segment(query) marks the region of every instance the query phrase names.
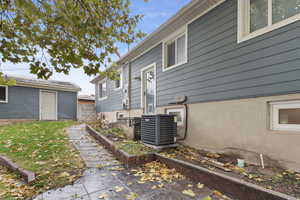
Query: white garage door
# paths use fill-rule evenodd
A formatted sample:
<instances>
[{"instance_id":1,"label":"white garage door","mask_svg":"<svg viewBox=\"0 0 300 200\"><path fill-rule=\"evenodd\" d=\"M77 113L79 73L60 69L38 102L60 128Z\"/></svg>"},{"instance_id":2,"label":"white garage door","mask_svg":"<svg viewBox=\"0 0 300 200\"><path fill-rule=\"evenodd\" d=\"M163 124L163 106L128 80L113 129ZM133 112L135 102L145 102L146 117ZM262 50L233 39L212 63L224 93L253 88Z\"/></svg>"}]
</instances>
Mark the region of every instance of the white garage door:
<instances>
[{"instance_id":1,"label":"white garage door","mask_svg":"<svg viewBox=\"0 0 300 200\"><path fill-rule=\"evenodd\" d=\"M57 103L56 92L45 91L41 91L40 96L41 94L41 99L40 97L41 102L40 106L41 112L40 111L41 116L41 120L57 120Z\"/></svg>"}]
</instances>

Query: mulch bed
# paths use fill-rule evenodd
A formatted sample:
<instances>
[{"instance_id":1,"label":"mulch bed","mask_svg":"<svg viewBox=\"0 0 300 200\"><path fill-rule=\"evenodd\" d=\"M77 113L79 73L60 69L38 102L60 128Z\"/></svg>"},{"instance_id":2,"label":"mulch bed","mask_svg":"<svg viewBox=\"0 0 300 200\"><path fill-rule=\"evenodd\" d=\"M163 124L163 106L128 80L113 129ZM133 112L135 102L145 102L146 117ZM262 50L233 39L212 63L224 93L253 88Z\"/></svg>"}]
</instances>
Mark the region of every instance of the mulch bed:
<instances>
[{"instance_id":1,"label":"mulch bed","mask_svg":"<svg viewBox=\"0 0 300 200\"><path fill-rule=\"evenodd\" d=\"M289 170L282 169L278 167L267 167L263 169L259 166L251 164L246 164L244 168L240 168L236 166L237 162L238 155L230 154L217 154L205 151L199 150L184 146L180 146L179 148L175 149L168 150L162 153L162 155L172 158L185 161L208 169L214 171L231 176L263 187L275 191L293 196L300 199L300 174ZM220 168L214 163L209 161L216 161L216 163L224 164L224 169ZM228 171L224 171L228 169Z\"/></svg>"}]
</instances>

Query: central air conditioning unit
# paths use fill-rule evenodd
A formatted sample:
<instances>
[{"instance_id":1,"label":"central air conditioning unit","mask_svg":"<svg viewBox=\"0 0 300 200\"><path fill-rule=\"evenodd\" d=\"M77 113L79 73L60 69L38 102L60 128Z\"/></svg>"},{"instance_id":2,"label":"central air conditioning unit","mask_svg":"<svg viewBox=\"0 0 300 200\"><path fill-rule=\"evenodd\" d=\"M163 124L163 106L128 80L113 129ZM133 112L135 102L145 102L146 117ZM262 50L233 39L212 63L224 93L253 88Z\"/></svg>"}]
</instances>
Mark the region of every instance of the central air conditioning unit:
<instances>
[{"instance_id":1,"label":"central air conditioning unit","mask_svg":"<svg viewBox=\"0 0 300 200\"><path fill-rule=\"evenodd\" d=\"M174 116L172 115L161 114L157 115L143 115L141 121L141 139L143 143L158 146L169 145L176 144L177 124L174 120Z\"/></svg>"}]
</instances>

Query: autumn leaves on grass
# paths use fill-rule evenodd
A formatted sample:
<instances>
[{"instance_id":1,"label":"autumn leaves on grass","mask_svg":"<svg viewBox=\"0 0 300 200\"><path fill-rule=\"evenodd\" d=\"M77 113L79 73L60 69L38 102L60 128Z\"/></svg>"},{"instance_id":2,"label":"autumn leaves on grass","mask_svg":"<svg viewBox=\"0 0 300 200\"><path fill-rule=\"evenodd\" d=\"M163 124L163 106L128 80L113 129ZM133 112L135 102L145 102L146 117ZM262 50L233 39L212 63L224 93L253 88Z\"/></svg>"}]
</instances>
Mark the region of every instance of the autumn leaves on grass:
<instances>
[{"instance_id":1,"label":"autumn leaves on grass","mask_svg":"<svg viewBox=\"0 0 300 200\"><path fill-rule=\"evenodd\" d=\"M62 122L31 122L21 123L3 127L0 128L0 153L10 158L20 166L25 169L35 172L37 175L37 179L31 186L20 184L20 179L12 173L0 170L0 199L11 197L10 199L25 199L52 188L60 187L71 183L81 175L81 170L84 166L79 154L73 147L70 142L64 129L74 124L74 122L68 121Z\"/></svg>"}]
</instances>

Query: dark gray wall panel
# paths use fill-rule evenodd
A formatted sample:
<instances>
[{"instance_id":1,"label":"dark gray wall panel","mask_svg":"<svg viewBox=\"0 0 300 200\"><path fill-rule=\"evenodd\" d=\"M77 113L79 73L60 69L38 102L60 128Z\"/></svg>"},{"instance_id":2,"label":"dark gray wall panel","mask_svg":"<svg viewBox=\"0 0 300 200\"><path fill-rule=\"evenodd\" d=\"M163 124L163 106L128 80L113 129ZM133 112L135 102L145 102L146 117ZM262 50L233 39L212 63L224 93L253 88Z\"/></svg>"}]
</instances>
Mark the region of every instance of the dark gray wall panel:
<instances>
[{"instance_id":1,"label":"dark gray wall panel","mask_svg":"<svg viewBox=\"0 0 300 200\"><path fill-rule=\"evenodd\" d=\"M298 84L300 80L300 22L294 23L252 39L238 44L237 41L237 1L231 0L222 4L215 9L195 21L188 26L188 63L165 72L158 76L157 90L158 106L166 105L173 100L174 96L183 95L188 96L188 103L253 97L280 94L295 93L300 91L300 85Z\"/></svg>"},{"instance_id":2,"label":"dark gray wall panel","mask_svg":"<svg viewBox=\"0 0 300 200\"><path fill-rule=\"evenodd\" d=\"M157 66L156 70L157 76L157 106L164 106L173 100L175 96L184 95L188 96L188 102L193 103L209 101L215 101L246 98L294 93L300 92L300 21L296 22L270 32L264 34L241 43L237 43L237 0L228 0L210 12L188 25L188 63L164 72L162 72L162 45L160 44L153 48L136 59L132 63L131 73L132 77L140 77L141 69L146 66L155 62ZM132 78L131 95L131 105L132 109L141 108L141 82ZM112 108L106 107L106 111L112 110Z\"/></svg>"},{"instance_id":3,"label":"dark gray wall panel","mask_svg":"<svg viewBox=\"0 0 300 200\"><path fill-rule=\"evenodd\" d=\"M57 100L58 98L58 119L61 120L76 120L77 116L77 93L75 92L68 92L58 91L57 96L58 94Z\"/></svg>"},{"instance_id":4,"label":"dark gray wall panel","mask_svg":"<svg viewBox=\"0 0 300 200\"><path fill-rule=\"evenodd\" d=\"M39 89L13 86L14 87L8 87L8 103L0 103L0 119L39 119Z\"/></svg>"}]
</instances>

